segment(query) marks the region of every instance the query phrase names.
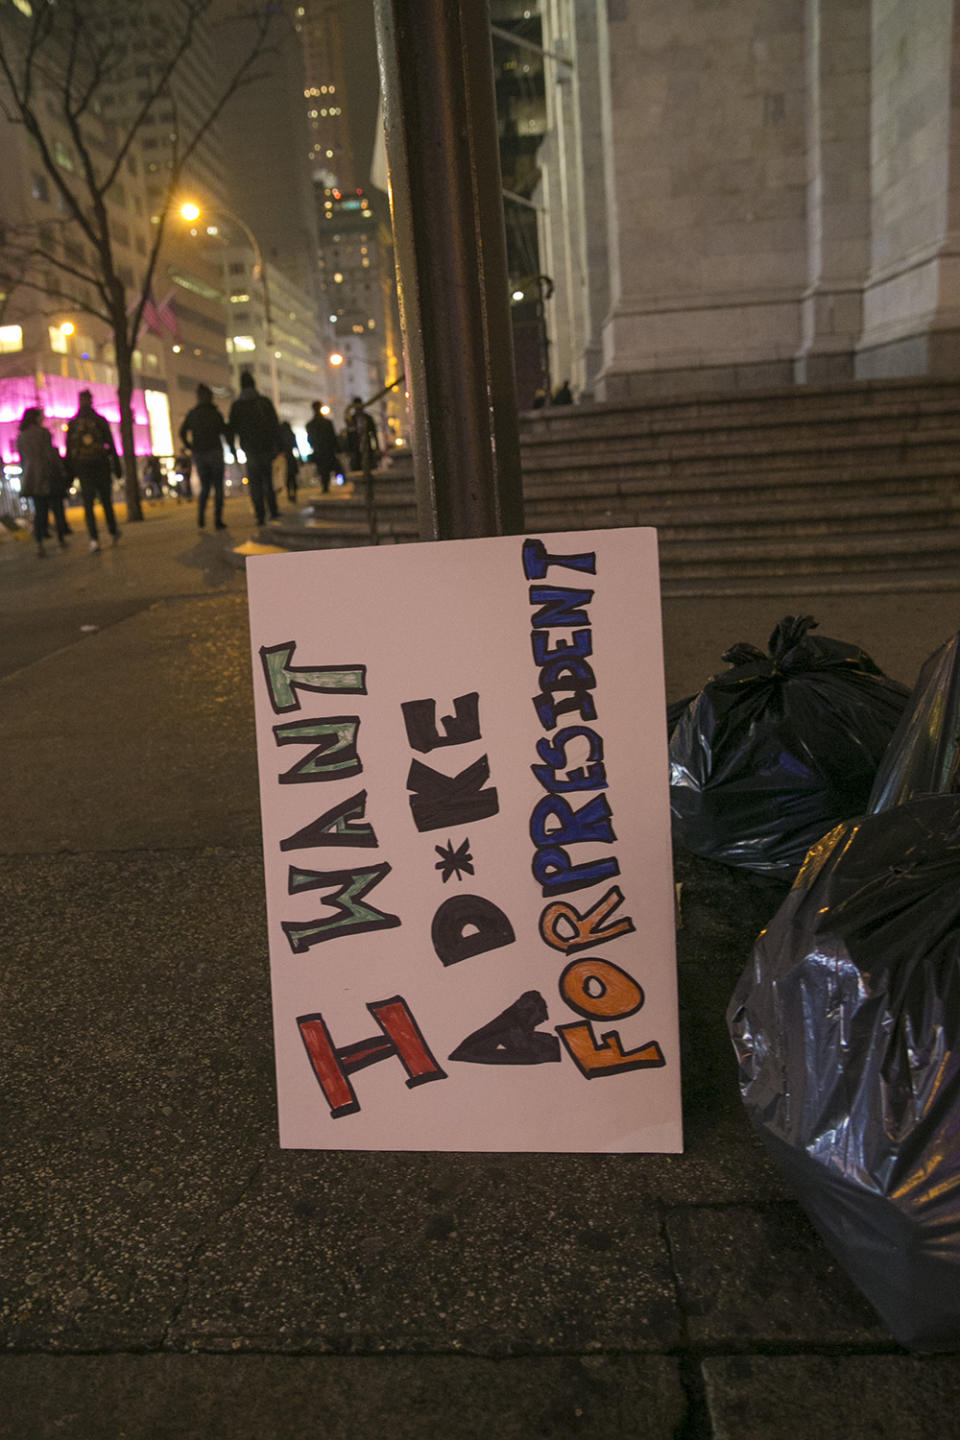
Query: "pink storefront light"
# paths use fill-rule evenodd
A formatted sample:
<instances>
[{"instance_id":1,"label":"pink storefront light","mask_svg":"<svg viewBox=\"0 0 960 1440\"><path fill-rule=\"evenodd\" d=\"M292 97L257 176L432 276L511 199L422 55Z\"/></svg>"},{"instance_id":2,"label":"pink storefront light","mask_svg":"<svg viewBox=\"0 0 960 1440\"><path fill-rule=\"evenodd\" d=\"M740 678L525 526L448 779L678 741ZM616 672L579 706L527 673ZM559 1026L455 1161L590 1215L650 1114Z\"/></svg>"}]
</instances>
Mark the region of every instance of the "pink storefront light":
<instances>
[{"instance_id":1,"label":"pink storefront light","mask_svg":"<svg viewBox=\"0 0 960 1440\"><path fill-rule=\"evenodd\" d=\"M78 410L80 390L91 391L93 407L118 429L113 438L120 448L120 410L115 389L105 384L55 375L0 377L0 454L6 464L17 460L17 434L23 411L32 406L38 406L42 408L55 445L62 448L64 425ZM152 452L147 409L143 390L136 390L132 398L135 450L136 455L146 455Z\"/></svg>"}]
</instances>

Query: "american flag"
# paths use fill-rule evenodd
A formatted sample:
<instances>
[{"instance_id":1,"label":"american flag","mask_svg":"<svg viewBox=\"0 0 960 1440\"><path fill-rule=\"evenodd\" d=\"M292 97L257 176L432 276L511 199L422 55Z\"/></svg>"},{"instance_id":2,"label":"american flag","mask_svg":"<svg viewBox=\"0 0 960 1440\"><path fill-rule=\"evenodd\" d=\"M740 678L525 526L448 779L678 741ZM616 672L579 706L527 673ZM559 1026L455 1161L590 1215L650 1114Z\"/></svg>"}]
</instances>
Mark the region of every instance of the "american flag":
<instances>
[{"instance_id":1,"label":"american flag","mask_svg":"<svg viewBox=\"0 0 960 1440\"><path fill-rule=\"evenodd\" d=\"M154 300L152 291L147 295L142 314L142 323L148 331L159 336L165 328L178 343L180 339L179 327L173 303L175 291L171 290L158 305ZM128 315L135 307L135 303L128 308Z\"/></svg>"}]
</instances>

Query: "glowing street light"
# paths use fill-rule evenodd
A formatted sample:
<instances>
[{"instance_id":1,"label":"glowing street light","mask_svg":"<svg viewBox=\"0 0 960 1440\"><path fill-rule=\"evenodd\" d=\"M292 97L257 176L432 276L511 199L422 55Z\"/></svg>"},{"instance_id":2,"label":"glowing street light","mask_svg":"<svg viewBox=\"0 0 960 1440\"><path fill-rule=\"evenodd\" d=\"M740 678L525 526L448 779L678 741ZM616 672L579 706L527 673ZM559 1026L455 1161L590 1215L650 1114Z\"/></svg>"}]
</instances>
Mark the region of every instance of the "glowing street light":
<instances>
[{"instance_id":1,"label":"glowing street light","mask_svg":"<svg viewBox=\"0 0 960 1440\"><path fill-rule=\"evenodd\" d=\"M332 352L328 358L331 366L338 367L344 363L344 356L339 352Z\"/></svg>"},{"instance_id":2,"label":"glowing street light","mask_svg":"<svg viewBox=\"0 0 960 1440\"><path fill-rule=\"evenodd\" d=\"M201 212L198 206L190 201L181 205L180 213L183 219L191 223L198 220Z\"/></svg>"},{"instance_id":3,"label":"glowing street light","mask_svg":"<svg viewBox=\"0 0 960 1440\"><path fill-rule=\"evenodd\" d=\"M69 321L63 321L59 327L60 334L66 338L76 334L76 328L73 322Z\"/></svg>"}]
</instances>

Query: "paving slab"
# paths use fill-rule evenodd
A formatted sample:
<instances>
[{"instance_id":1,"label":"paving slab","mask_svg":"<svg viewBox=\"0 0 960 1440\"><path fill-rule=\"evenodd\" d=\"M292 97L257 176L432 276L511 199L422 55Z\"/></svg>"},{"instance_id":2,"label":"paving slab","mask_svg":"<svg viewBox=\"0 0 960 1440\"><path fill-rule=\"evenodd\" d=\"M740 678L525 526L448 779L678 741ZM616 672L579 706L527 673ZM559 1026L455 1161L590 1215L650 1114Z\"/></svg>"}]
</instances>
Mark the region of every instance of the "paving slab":
<instances>
[{"instance_id":1,"label":"paving slab","mask_svg":"<svg viewBox=\"0 0 960 1440\"><path fill-rule=\"evenodd\" d=\"M673 1440L684 1422L685 1400L675 1360L659 1357L526 1358L495 1361L463 1357L179 1357L30 1357L0 1359L0 1440L175 1440L275 1440L279 1437L322 1435L325 1440L351 1440L383 1433L397 1440L422 1440L429 1435L449 1440L563 1440L567 1437L642 1435L650 1440Z\"/></svg>"},{"instance_id":2,"label":"paving slab","mask_svg":"<svg viewBox=\"0 0 960 1440\"><path fill-rule=\"evenodd\" d=\"M790 1202L761 1206L686 1207L668 1212L665 1222L690 1342L695 1346L728 1348L756 1345L890 1345L890 1334L867 1302L830 1257L799 1207Z\"/></svg>"},{"instance_id":3,"label":"paving slab","mask_svg":"<svg viewBox=\"0 0 960 1440\"><path fill-rule=\"evenodd\" d=\"M16 593L16 604L0 610L0 675L10 674L39 658L76 643L134 613L165 597L226 592L243 593L243 580L228 560L230 548L248 533L244 506L236 503L226 506L231 530L225 532L197 531L195 507L164 502L145 505L145 522L127 526L121 512L121 542L115 547L103 535L101 552L90 555L81 512L71 511L72 534L65 549L48 545L46 559L37 559L32 542L12 538L5 530L0 538L0 592Z\"/></svg>"},{"instance_id":4,"label":"paving slab","mask_svg":"<svg viewBox=\"0 0 960 1440\"><path fill-rule=\"evenodd\" d=\"M215 1230L275 1141L269 995L258 855L188 852L175 855L20 857L4 862L3 889L9 921L5 927L2 1036L4 1154L1 1331L4 1348L100 1349L159 1346L182 1298L191 1257L207 1232Z\"/></svg>"},{"instance_id":5,"label":"paving slab","mask_svg":"<svg viewBox=\"0 0 960 1440\"><path fill-rule=\"evenodd\" d=\"M248 844L259 843L259 814L246 599L243 594L161 600L68 648L53 652L0 681L0 752L24 760L7 768L4 785L6 820L0 835L0 849L6 854ZM56 736L53 763L26 763L35 754L38 734Z\"/></svg>"},{"instance_id":6,"label":"paving slab","mask_svg":"<svg viewBox=\"0 0 960 1440\"><path fill-rule=\"evenodd\" d=\"M682 1322L657 1208L642 1203L582 1158L460 1155L364 1155L287 1151L265 1166L243 1199L225 1218L215 1238L195 1259L185 1300L168 1335L173 1347L362 1353L413 1350L499 1355L528 1353L668 1350L680 1340Z\"/></svg>"},{"instance_id":7,"label":"paving slab","mask_svg":"<svg viewBox=\"0 0 960 1440\"><path fill-rule=\"evenodd\" d=\"M856 1356L742 1356L709 1358L702 1364L713 1440L796 1440L799 1435L824 1440L944 1440L957 1432L957 1417L960 1412L960 1358L919 1358L900 1355Z\"/></svg>"}]
</instances>

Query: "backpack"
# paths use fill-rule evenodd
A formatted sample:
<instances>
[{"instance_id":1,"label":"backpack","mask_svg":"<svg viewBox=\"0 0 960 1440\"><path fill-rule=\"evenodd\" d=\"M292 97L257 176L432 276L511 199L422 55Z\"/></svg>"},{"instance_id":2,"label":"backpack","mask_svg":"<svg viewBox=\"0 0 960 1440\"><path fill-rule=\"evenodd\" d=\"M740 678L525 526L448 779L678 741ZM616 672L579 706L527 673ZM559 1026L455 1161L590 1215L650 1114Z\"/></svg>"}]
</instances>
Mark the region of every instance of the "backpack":
<instances>
[{"instance_id":1,"label":"backpack","mask_svg":"<svg viewBox=\"0 0 960 1440\"><path fill-rule=\"evenodd\" d=\"M68 428L67 447L68 459L72 465L90 465L104 459L104 447L102 434L95 415L77 415L70 423Z\"/></svg>"}]
</instances>

